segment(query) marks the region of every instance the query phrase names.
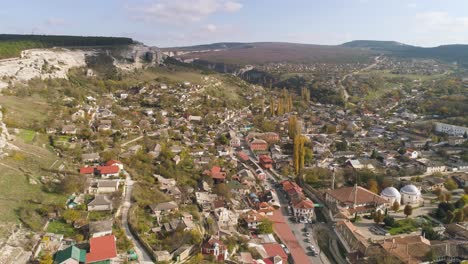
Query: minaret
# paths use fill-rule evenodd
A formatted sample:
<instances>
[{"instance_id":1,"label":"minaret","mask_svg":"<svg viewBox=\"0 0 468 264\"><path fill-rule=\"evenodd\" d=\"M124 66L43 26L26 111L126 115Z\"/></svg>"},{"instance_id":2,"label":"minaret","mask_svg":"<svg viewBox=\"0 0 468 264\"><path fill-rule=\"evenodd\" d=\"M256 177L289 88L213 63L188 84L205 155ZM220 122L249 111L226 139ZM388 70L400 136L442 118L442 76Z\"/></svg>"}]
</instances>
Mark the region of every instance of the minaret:
<instances>
[{"instance_id":1,"label":"minaret","mask_svg":"<svg viewBox=\"0 0 468 264\"><path fill-rule=\"evenodd\" d=\"M333 168L332 171L332 184L331 189L334 190L335 175L335 168Z\"/></svg>"},{"instance_id":2,"label":"minaret","mask_svg":"<svg viewBox=\"0 0 468 264\"><path fill-rule=\"evenodd\" d=\"M358 191L357 187L357 183L355 183L354 190L355 194L354 192L354 206L356 206L357 202L357 191Z\"/></svg>"}]
</instances>

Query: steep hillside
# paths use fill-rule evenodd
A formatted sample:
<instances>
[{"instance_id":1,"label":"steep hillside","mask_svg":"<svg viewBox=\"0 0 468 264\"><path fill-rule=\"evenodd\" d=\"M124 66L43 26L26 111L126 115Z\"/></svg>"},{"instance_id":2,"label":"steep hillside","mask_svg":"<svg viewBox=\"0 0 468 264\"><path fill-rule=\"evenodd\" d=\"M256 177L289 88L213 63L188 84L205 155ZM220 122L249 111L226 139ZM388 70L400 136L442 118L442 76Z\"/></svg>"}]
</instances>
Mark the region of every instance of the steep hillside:
<instances>
[{"instance_id":1,"label":"steep hillside","mask_svg":"<svg viewBox=\"0 0 468 264\"><path fill-rule=\"evenodd\" d=\"M410 58L426 58L442 60L446 62L456 62L463 66L468 66L468 45L457 44L451 45L445 45L427 48L408 45L402 43L391 41L356 40L342 44L342 47L354 48L373 51L395 56Z\"/></svg>"}]
</instances>

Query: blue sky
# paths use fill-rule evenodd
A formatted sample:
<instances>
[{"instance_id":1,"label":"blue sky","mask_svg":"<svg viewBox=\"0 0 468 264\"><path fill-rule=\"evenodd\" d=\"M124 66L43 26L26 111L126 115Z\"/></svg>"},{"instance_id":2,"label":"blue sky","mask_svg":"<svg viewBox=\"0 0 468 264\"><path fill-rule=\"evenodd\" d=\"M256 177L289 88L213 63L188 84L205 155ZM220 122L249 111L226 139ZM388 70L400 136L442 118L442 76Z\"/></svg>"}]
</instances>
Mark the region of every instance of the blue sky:
<instances>
[{"instance_id":1,"label":"blue sky","mask_svg":"<svg viewBox=\"0 0 468 264\"><path fill-rule=\"evenodd\" d=\"M463 0L18 0L3 2L0 11L0 33L92 35L111 36L127 36L148 44L162 47L198 44L226 41L252 42L257 41L278 41L333 45L357 39L392 40L420 46L432 46L457 43L468 44L468 0Z\"/></svg>"}]
</instances>

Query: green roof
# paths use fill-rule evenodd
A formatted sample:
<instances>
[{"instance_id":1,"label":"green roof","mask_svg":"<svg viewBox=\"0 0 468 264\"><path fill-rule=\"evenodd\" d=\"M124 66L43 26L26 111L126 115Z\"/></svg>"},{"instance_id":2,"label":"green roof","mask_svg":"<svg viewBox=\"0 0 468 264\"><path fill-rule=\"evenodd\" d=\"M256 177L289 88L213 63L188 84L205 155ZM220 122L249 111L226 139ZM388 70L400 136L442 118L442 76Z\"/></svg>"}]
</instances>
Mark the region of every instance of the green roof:
<instances>
[{"instance_id":1,"label":"green roof","mask_svg":"<svg viewBox=\"0 0 468 264\"><path fill-rule=\"evenodd\" d=\"M92 262L92 264L110 264L111 263L110 260L104 260L102 261Z\"/></svg>"},{"instance_id":2,"label":"green roof","mask_svg":"<svg viewBox=\"0 0 468 264\"><path fill-rule=\"evenodd\" d=\"M75 246L71 246L63 250L57 252L54 259L56 263L61 263L71 258L72 259L76 260L76 261L84 263L86 259L86 251L78 248Z\"/></svg>"}]
</instances>

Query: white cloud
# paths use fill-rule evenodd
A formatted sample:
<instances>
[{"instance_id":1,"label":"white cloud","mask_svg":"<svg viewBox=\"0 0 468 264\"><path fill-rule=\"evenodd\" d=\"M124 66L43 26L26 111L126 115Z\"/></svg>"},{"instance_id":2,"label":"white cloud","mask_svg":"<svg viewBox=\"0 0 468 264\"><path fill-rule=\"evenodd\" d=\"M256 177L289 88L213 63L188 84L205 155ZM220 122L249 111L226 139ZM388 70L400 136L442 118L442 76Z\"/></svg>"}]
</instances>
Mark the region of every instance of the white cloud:
<instances>
[{"instance_id":1,"label":"white cloud","mask_svg":"<svg viewBox=\"0 0 468 264\"><path fill-rule=\"evenodd\" d=\"M453 16L446 12L441 12L436 11L432 12L416 13L412 26L412 38L415 43L424 46L432 46L444 44L459 44L468 43L468 16Z\"/></svg>"},{"instance_id":2,"label":"white cloud","mask_svg":"<svg viewBox=\"0 0 468 264\"><path fill-rule=\"evenodd\" d=\"M217 27L213 24L209 24L204 27L208 30L206 31L213 33L217 31Z\"/></svg>"},{"instance_id":3,"label":"white cloud","mask_svg":"<svg viewBox=\"0 0 468 264\"><path fill-rule=\"evenodd\" d=\"M237 2L232 1L228 1L224 3L224 9L228 12L235 12L241 9L243 6L242 4Z\"/></svg>"},{"instance_id":4,"label":"white cloud","mask_svg":"<svg viewBox=\"0 0 468 264\"><path fill-rule=\"evenodd\" d=\"M242 8L242 4L236 1L216 0L153 0L139 7L128 8L132 11L134 18L141 19L148 21L156 21L171 24L177 24L182 25L186 23L201 21L207 17L218 12L235 12Z\"/></svg>"},{"instance_id":5,"label":"white cloud","mask_svg":"<svg viewBox=\"0 0 468 264\"><path fill-rule=\"evenodd\" d=\"M445 12L427 12L423 13L416 14L416 20L420 25L422 30L431 31L438 31L459 32L464 32L468 31L468 17L457 17L451 16Z\"/></svg>"}]
</instances>

